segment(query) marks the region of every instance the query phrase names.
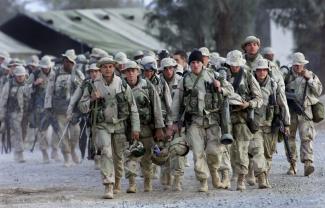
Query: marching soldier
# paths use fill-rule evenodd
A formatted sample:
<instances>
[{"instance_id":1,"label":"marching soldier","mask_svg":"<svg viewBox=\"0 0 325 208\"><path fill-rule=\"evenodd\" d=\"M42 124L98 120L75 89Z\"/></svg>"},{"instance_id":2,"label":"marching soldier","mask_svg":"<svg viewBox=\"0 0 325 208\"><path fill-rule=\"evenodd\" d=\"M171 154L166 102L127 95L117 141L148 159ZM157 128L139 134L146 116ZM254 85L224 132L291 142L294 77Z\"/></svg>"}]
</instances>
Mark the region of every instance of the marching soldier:
<instances>
[{"instance_id":1,"label":"marching soldier","mask_svg":"<svg viewBox=\"0 0 325 208\"><path fill-rule=\"evenodd\" d=\"M218 173L218 169L221 157L220 153L223 146L220 142L221 131L220 130L220 119L219 114L220 108L219 104L223 96L229 95L234 92L232 87L226 80L218 81L218 75L209 71L204 67L202 53L197 50L193 50L189 57L189 63L192 71L185 76L180 82L173 98L172 111L168 120L175 124L168 126L168 135L171 136L176 128L178 130L177 122L184 112L184 120L186 123L186 135L185 139L193 151L194 169L197 178L200 182L199 192L208 192L208 185L207 180L210 171L213 187L220 188L220 179Z\"/></svg>"},{"instance_id":2,"label":"marching soldier","mask_svg":"<svg viewBox=\"0 0 325 208\"><path fill-rule=\"evenodd\" d=\"M300 159L303 164L304 162L304 175L308 176L314 172L313 157L313 140L315 139L316 131L314 126L313 119L318 116L316 111L312 111L313 105L315 105L319 102L318 98L322 92L322 85L318 77L304 66L310 62L304 58L305 57L303 53L298 52L293 54L292 68L286 78L286 92L293 94L296 99L295 104L301 107L297 108L290 104L290 101L288 95L287 97L289 105L291 117L291 121L289 143L290 149L294 163L293 167L290 166L287 174L292 175L296 172L297 151L296 144L296 133L298 129L301 142L300 145Z\"/></svg>"},{"instance_id":3,"label":"marching soldier","mask_svg":"<svg viewBox=\"0 0 325 208\"><path fill-rule=\"evenodd\" d=\"M97 77L94 82L92 91L85 90L83 95L79 103L79 107L83 114L92 111L92 106L96 106L93 110L93 121L92 125L94 130L91 134L95 141L95 147L100 153L100 168L103 184L105 187L105 192L103 197L107 199L112 199L114 196L113 190L117 194L120 190L120 182L123 172L123 156L125 148L126 138L126 122L129 118L131 125L130 130L132 139L139 140L140 124L138 110L132 93L130 87L119 77L114 74L116 62L110 57L103 57L97 64L100 69L102 76Z\"/></svg>"}]
</instances>

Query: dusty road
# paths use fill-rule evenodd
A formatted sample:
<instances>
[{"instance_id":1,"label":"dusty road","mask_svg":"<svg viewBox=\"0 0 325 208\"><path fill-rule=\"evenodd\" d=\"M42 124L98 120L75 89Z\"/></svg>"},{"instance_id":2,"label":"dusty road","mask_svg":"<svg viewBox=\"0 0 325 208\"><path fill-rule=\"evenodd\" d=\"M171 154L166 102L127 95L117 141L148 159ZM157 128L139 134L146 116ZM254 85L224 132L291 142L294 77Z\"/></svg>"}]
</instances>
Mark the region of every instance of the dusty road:
<instances>
[{"instance_id":1,"label":"dusty road","mask_svg":"<svg viewBox=\"0 0 325 208\"><path fill-rule=\"evenodd\" d=\"M37 151L33 154L29 153L26 154L27 163L21 164L16 164L12 162L12 155L0 155L0 207L6 208L17 207L29 208L70 207L167 207L245 207L249 208L254 207L288 207L303 208L310 207L314 208L319 207L325 207L325 131L321 132L318 128L318 134L314 146L316 171L312 177L303 177L303 168L302 164L298 164L298 175L294 177L285 175L289 164L285 161L283 145L278 143L278 154L275 154L271 177L272 189L260 190L255 187L248 187L248 190L241 192L235 191L236 186L233 182L230 190L214 190L210 182L209 187L210 189L208 193L200 193L196 192L198 184L194 176L193 166L186 169L186 174L182 192L164 191L158 180L154 180L153 193L143 193L142 182L142 178L137 179L139 192L135 194L126 194L127 185L127 181L123 179L122 186L123 192L115 196L114 200L104 200L100 198L103 192L103 187L100 182L100 176L98 171L94 169L92 161L84 161L80 165L69 168L64 168L62 164L53 162L49 164L45 165L41 163L41 153ZM191 156L188 158L192 166Z\"/></svg>"}]
</instances>

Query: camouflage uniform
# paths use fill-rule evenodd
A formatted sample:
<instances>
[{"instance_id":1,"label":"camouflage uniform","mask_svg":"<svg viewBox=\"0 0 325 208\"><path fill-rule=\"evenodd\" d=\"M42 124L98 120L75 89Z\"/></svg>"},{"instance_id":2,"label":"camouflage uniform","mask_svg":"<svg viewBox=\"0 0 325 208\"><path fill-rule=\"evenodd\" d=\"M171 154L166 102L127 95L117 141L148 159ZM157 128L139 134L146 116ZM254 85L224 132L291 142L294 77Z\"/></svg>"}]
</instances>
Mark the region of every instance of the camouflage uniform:
<instances>
[{"instance_id":1,"label":"camouflage uniform","mask_svg":"<svg viewBox=\"0 0 325 208\"><path fill-rule=\"evenodd\" d=\"M299 115L292 109L290 109L291 119L290 133L289 144L292 156L294 161L297 161L296 134L297 130L299 130L299 136L301 141L300 148L300 159L302 163L305 163L305 175L309 175L313 172L314 168L312 165L314 159L313 156L313 141L315 137L316 131L312 120L313 116L311 106L317 103L318 101L317 97L321 96L322 90L322 85L318 77L314 73L307 69L304 69L310 77L308 81L304 76L298 75L293 69L286 79L286 92L294 93L300 103L302 103L305 115ZM304 65L308 62L300 52L295 54L297 65ZM306 169L311 167L312 171L306 170ZM292 170L289 170L288 173L292 174Z\"/></svg>"},{"instance_id":2,"label":"camouflage uniform","mask_svg":"<svg viewBox=\"0 0 325 208\"><path fill-rule=\"evenodd\" d=\"M16 162L24 162L23 153L23 141L22 126L22 122L24 111L28 103L30 97L31 91L31 86L25 84L25 81L21 83L17 82L15 77L7 82L2 89L0 105L0 112L1 130L10 130L11 141L13 145L14 149L14 157ZM25 68L21 66L17 66L14 72L15 76L25 76L26 72ZM5 123L7 124L5 128Z\"/></svg>"},{"instance_id":3,"label":"camouflage uniform","mask_svg":"<svg viewBox=\"0 0 325 208\"><path fill-rule=\"evenodd\" d=\"M224 147L220 142L220 138L221 134L220 129L219 104L220 100L213 83L218 76L202 67L200 74L197 75L192 72L188 73L180 82L173 98L172 108L172 112L169 116L169 121L177 122L183 113L181 109L185 109L186 135L186 140L193 152L194 170L197 178L201 184L199 190L204 192L208 191L207 179L210 171L211 176L212 174L213 184L216 187L220 183L217 171L219 166L221 157L220 153ZM221 82L221 95L226 96L233 93L233 87L225 80ZM189 62L198 60L203 64L201 52L193 51L190 56Z\"/></svg>"},{"instance_id":4,"label":"camouflage uniform","mask_svg":"<svg viewBox=\"0 0 325 208\"><path fill-rule=\"evenodd\" d=\"M98 100L93 103L90 99L90 92L86 89L79 103L79 108L83 113L87 113L92 110L97 101L101 110L97 111L96 121L95 126L95 132L92 132L92 136L94 136L96 149L101 153L100 162L100 169L103 183L106 187L106 193L112 194L114 183L117 183L116 178L121 178L123 171L123 157L126 141L127 143L125 121L130 116L132 132L140 132L140 124L138 111L131 89L127 84L123 84L123 80L115 74L111 82L112 83L107 83L102 76L101 76L94 81L94 87L102 96L102 103ZM108 198L112 198L112 195Z\"/></svg>"},{"instance_id":5,"label":"camouflage uniform","mask_svg":"<svg viewBox=\"0 0 325 208\"><path fill-rule=\"evenodd\" d=\"M53 113L59 125L61 131L60 136L64 133L61 143L61 150L64 157L64 166L70 166L70 155L75 163L79 163L79 159L75 151L78 146L79 140L79 133L80 129L77 121L68 121L66 117L66 112L71 98L75 90L82 84L84 77L83 72L78 71L74 68L70 73L65 71L62 66L56 70L55 74L49 77L46 91L44 107L48 113ZM69 57L69 61L73 61L73 55L66 53L67 55L64 57ZM65 128L67 130L64 132Z\"/></svg>"}]
</instances>

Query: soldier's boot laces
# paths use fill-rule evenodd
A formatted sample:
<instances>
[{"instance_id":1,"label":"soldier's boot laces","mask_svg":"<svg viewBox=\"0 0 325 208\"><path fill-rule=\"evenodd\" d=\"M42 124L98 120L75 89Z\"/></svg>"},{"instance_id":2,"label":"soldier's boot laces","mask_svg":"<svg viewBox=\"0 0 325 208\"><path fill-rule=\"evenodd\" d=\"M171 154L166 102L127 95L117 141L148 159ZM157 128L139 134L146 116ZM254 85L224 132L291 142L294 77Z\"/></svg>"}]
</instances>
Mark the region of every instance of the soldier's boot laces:
<instances>
[{"instance_id":1,"label":"soldier's boot laces","mask_svg":"<svg viewBox=\"0 0 325 208\"><path fill-rule=\"evenodd\" d=\"M49 162L49 156L47 150L42 150L42 155L43 163L45 164L49 164L50 160Z\"/></svg>"},{"instance_id":2,"label":"soldier's boot laces","mask_svg":"<svg viewBox=\"0 0 325 208\"><path fill-rule=\"evenodd\" d=\"M164 190L170 190L173 183L174 177L169 173L165 174L167 175L167 182L165 186L164 185Z\"/></svg>"},{"instance_id":3,"label":"soldier's boot laces","mask_svg":"<svg viewBox=\"0 0 325 208\"><path fill-rule=\"evenodd\" d=\"M108 184L106 185L105 186L105 191L103 197L105 199L112 199L114 198L113 191L113 184Z\"/></svg>"},{"instance_id":4,"label":"soldier's boot laces","mask_svg":"<svg viewBox=\"0 0 325 208\"><path fill-rule=\"evenodd\" d=\"M58 151L57 149L53 149L51 153L51 159L52 159L57 162L61 161L60 160L59 156Z\"/></svg>"},{"instance_id":5,"label":"soldier's boot laces","mask_svg":"<svg viewBox=\"0 0 325 208\"><path fill-rule=\"evenodd\" d=\"M200 188L199 186L198 192L208 192L208 183L207 179L204 179L200 180Z\"/></svg>"},{"instance_id":6,"label":"soldier's boot laces","mask_svg":"<svg viewBox=\"0 0 325 208\"><path fill-rule=\"evenodd\" d=\"M135 176L130 176L129 179L129 187L126 192L129 193L136 193L137 191L136 179Z\"/></svg>"},{"instance_id":7,"label":"soldier's boot laces","mask_svg":"<svg viewBox=\"0 0 325 208\"><path fill-rule=\"evenodd\" d=\"M263 173L260 173L258 176L258 187L259 189L263 189L268 188L266 177L266 175L263 171Z\"/></svg>"},{"instance_id":8,"label":"soldier's boot laces","mask_svg":"<svg viewBox=\"0 0 325 208\"><path fill-rule=\"evenodd\" d=\"M220 179L218 172L217 171L213 172L215 171L211 172L212 184L214 188L219 188L217 189L223 188L223 186Z\"/></svg>"},{"instance_id":9,"label":"soldier's boot laces","mask_svg":"<svg viewBox=\"0 0 325 208\"><path fill-rule=\"evenodd\" d=\"M144 192L151 192L152 190L152 181L151 177L145 177L144 180Z\"/></svg>"},{"instance_id":10,"label":"soldier's boot laces","mask_svg":"<svg viewBox=\"0 0 325 208\"><path fill-rule=\"evenodd\" d=\"M24 160L23 152L15 152L14 154L14 158L15 162L19 163L23 163L27 161Z\"/></svg>"},{"instance_id":11,"label":"soldier's boot laces","mask_svg":"<svg viewBox=\"0 0 325 208\"><path fill-rule=\"evenodd\" d=\"M245 180L245 175L243 174L238 174L237 185L237 190L242 191L246 189Z\"/></svg>"},{"instance_id":12,"label":"soldier's boot laces","mask_svg":"<svg viewBox=\"0 0 325 208\"><path fill-rule=\"evenodd\" d=\"M70 154L66 153L63 154L64 160L64 167L69 167L73 164L71 164Z\"/></svg>"},{"instance_id":13,"label":"soldier's boot laces","mask_svg":"<svg viewBox=\"0 0 325 208\"><path fill-rule=\"evenodd\" d=\"M314 171L314 165L313 167L312 161L308 160L304 162L304 176L308 176L312 174Z\"/></svg>"},{"instance_id":14,"label":"soldier's boot laces","mask_svg":"<svg viewBox=\"0 0 325 208\"><path fill-rule=\"evenodd\" d=\"M293 175L291 176L295 175L295 171L297 174L297 170L296 163L294 163L292 168L291 164L288 171L287 170L287 175Z\"/></svg>"},{"instance_id":15,"label":"soldier's boot laces","mask_svg":"<svg viewBox=\"0 0 325 208\"><path fill-rule=\"evenodd\" d=\"M221 179L222 187L225 189L229 189L231 186L229 172L229 170L222 170L222 181Z\"/></svg>"},{"instance_id":16,"label":"soldier's boot laces","mask_svg":"<svg viewBox=\"0 0 325 208\"><path fill-rule=\"evenodd\" d=\"M113 193L116 194L120 193L121 189L121 182L120 178L115 178L115 181Z\"/></svg>"},{"instance_id":17,"label":"soldier's boot laces","mask_svg":"<svg viewBox=\"0 0 325 208\"><path fill-rule=\"evenodd\" d=\"M173 190L176 191L182 191L182 176L176 175L174 177L173 186Z\"/></svg>"},{"instance_id":18,"label":"soldier's boot laces","mask_svg":"<svg viewBox=\"0 0 325 208\"><path fill-rule=\"evenodd\" d=\"M256 178L254 174L254 169L251 167L249 167L249 170L247 176L246 174L246 178L248 185L253 186L257 185L256 184Z\"/></svg>"},{"instance_id":19,"label":"soldier's boot laces","mask_svg":"<svg viewBox=\"0 0 325 208\"><path fill-rule=\"evenodd\" d=\"M79 164L80 162L79 157L75 151L73 151L71 152L72 160L75 164Z\"/></svg>"}]
</instances>

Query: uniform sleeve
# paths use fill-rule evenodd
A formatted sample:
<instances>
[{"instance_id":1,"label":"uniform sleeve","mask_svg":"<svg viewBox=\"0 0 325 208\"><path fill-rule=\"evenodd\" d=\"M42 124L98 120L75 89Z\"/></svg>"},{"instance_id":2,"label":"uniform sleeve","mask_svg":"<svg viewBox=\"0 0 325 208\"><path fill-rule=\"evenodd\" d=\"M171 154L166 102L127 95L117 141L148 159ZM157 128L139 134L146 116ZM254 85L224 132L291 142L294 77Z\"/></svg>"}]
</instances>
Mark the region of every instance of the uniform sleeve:
<instances>
[{"instance_id":1,"label":"uniform sleeve","mask_svg":"<svg viewBox=\"0 0 325 208\"><path fill-rule=\"evenodd\" d=\"M234 94L234 89L232 85L228 81L224 79L221 83L222 87L222 94L225 96L230 96L233 92Z\"/></svg>"},{"instance_id":2,"label":"uniform sleeve","mask_svg":"<svg viewBox=\"0 0 325 208\"><path fill-rule=\"evenodd\" d=\"M74 108L80 99L82 95L83 91L82 93L82 89L80 85L74 92L72 97L71 97L67 111L67 114L72 114Z\"/></svg>"},{"instance_id":3,"label":"uniform sleeve","mask_svg":"<svg viewBox=\"0 0 325 208\"><path fill-rule=\"evenodd\" d=\"M175 93L173 98L171 111L167 116L167 121L168 125L170 125L174 122L178 121L179 119L181 106L183 105L183 101L184 87L183 88L184 77L179 83L177 89L175 89Z\"/></svg>"},{"instance_id":4,"label":"uniform sleeve","mask_svg":"<svg viewBox=\"0 0 325 208\"><path fill-rule=\"evenodd\" d=\"M263 103L263 99L260 87L257 81L252 74L248 73L249 79L248 77L248 82L250 90L251 96L252 99L249 102L249 106L252 108L259 108L261 107Z\"/></svg>"},{"instance_id":5,"label":"uniform sleeve","mask_svg":"<svg viewBox=\"0 0 325 208\"><path fill-rule=\"evenodd\" d=\"M171 111L172 99L170 89L167 83L168 82L164 82L164 94L165 102L166 106L167 114Z\"/></svg>"},{"instance_id":6,"label":"uniform sleeve","mask_svg":"<svg viewBox=\"0 0 325 208\"><path fill-rule=\"evenodd\" d=\"M140 122L139 115L135 99L132 92L131 88L128 85L125 92L128 100L128 101L130 108L130 116L132 132L140 132Z\"/></svg>"},{"instance_id":7,"label":"uniform sleeve","mask_svg":"<svg viewBox=\"0 0 325 208\"><path fill-rule=\"evenodd\" d=\"M155 128L157 129L160 128L165 128L164 121L162 113L161 100L154 86L150 83L147 83L151 85L150 89L151 91L151 97L150 95L151 105L152 105L151 108L153 112Z\"/></svg>"},{"instance_id":8,"label":"uniform sleeve","mask_svg":"<svg viewBox=\"0 0 325 208\"><path fill-rule=\"evenodd\" d=\"M2 90L1 91L0 109L0 121L3 121L4 120L7 108L7 104L9 93L9 82L10 81L6 82Z\"/></svg>"},{"instance_id":9,"label":"uniform sleeve","mask_svg":"<svg viewBox=\"0 0 325 208\"><path fill-rule=\"evenodd\" d=\"M312 74L312 78L311 78L307 81L309 88L310 86L310 91L317 97L319 97L321 95L322 91L322 84L319 79L315 74Z\"/></svg>"},{"instance_id":10,"label":"uniform sleeve","mask_svg":"<svg viewBox=\"0 0 325 208\"><path fill-rule=\"evenodd\" d=\"M49 79L46 89L45 97L44 106L45 109L48 109L52 108L52 97L54 92L55 78L55 74L53 74L53 76L52 74L50 78L49 76Z\"/></svg>"}]
</instances>

